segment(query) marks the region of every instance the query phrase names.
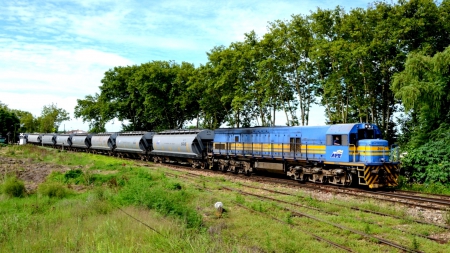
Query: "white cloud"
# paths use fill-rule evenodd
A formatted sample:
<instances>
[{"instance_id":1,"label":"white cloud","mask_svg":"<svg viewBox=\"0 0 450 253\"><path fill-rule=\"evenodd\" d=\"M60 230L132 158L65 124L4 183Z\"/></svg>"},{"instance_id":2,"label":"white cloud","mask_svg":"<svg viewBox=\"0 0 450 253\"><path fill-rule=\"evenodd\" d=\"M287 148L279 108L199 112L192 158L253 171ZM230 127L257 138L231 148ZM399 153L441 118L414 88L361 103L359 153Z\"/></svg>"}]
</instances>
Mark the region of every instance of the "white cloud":
<instances>
[{"instance_id":1,"label":"white cloud","mask_svg":"<svg viewBox=\"0 0 450 253\"><path fill-rule=\"evenodd\" d=\"M22 45L12 44L11 46L0 48L0 100L11 108L18 109L31 112L34 116L39 116L44 105L55 103L70 113L73 120L64 123L67 127L71 126L75 129L88 129L88 124L84 124L79 120L74 120L73 114L77 99L82 99L84 96L98 92L98 87L105 71L116 66L132 65L131 61L115 54L103 52L91 49L84 49L66 50L51 46L43 45ZM111 130L119 130L120 123L112 126Z\"/></svg>"}]
</instances>

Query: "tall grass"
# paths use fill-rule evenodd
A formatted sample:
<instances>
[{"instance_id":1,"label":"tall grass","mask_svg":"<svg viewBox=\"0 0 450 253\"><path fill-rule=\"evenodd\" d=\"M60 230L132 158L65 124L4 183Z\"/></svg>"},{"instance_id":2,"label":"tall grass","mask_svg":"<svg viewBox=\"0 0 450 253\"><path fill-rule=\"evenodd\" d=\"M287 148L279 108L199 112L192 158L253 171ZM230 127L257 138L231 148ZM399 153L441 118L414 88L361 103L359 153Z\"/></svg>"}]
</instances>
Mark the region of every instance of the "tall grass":
<instances>
[{"instance_id":1,"label":"tall grass","mask_svg":"<svg viewBox=\"0 0 450 253\"><path fill-rule=\"evenodd\" d=\"M12 177L7 177L4 183L0 185L0 191L10 197L24 197L26 194L24 181L18 179L14 176L10 176Z\"/></svg>"}]
</instances>

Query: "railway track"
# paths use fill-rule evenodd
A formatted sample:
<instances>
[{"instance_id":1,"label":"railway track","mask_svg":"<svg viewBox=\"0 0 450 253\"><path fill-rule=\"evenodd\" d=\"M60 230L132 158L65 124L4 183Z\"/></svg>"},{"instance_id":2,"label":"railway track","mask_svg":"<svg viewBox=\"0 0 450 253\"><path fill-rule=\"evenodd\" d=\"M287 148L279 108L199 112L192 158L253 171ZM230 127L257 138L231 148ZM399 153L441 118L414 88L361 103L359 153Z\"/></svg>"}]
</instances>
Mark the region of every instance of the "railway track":
<instances>
[{"instance_id":1,"label":"railway track","mask_svg":"<svg viewBox=\"0 0 450 253\"><path fill-rule=\"evenodd\" d=\"M379 191L367 190L355 188L342 187L331 185L308 183L301 183L288 179L268 177L253 175L247 178L259 182L280 184L300 188L309 188L307 189L336 193L341 193L358 197L365 197L382 201L400 204L414 207L437 210L444 211L450 211L450 196L440 195L417 196L420 194L416 192L400 191ZM168 166L194 171L199 171L196 169L172 164ZM225 173L228 175L239 177L246 177L241 174ZM219 171L207 171L215 174L224 175L224 173Z\"/></svg>"},{"instance_id":2,"label":"railway track","mask_svg":"<svg viewBox=\"0 0 450 253\"><path fill-rule=\"evenodd\" d=\"M374 236L361 231L356 230L337 223L330 222L322 218L290 208L281 206L280 208L285 211L290 213L295 216L308 218L318 222L326 224L345 231L349 231L352 233L357 234L371 241L375 241L395 248L405 252L422 252L383 238L379 236ZM296 202L291 202L278 199L273 197L269 197L263 194L257 194L241 190L226 186L221 186L221 188L229 191L238 193L241 195L249 196L263 200L291 206L299 208L302 208L318 212L331 216L339 216L339 214L322 210L319 208L313 207ZM300 197L297 195L278 191L261 187L252 186L244 183L239 183L240 186L260 190L262 190L280 195L288 195L296 197ZM189 172L184 175L179 175L170 173L168 174L174 177L182 177L189 180L203 180L201 175ZM354 252L352 249L335 243L322 237L316 238L316 234L309 234L317 240L325 241L334 246L349 252ZM424 238L430 240L443 244L447 242L447 241L426 236L397 229L401 232ZM375 226L382 226L373 222L365 221L360 219L358 220ZM238 203L234 203L255 213L256 211L248 208ZM271 218L283 222L275 217ZM346 208L353 209L353 208L342 206ZM402 217L393 217L397 219ZM257 212L263 214L265 213Z\"/></svg>"}]
</instances>

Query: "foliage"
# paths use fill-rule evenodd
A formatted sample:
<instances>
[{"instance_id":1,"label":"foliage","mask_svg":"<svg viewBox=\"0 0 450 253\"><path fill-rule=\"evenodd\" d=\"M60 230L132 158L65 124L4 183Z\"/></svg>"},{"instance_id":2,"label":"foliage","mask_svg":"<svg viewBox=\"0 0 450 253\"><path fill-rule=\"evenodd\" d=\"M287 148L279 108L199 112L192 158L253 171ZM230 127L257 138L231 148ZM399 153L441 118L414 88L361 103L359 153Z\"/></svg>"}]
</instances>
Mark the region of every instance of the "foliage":
<instances>
[{"instance_id":1,"label":"foliage","mask_svg":"<svg viewBox=\"0 0 450 253\"><path fill-rule=\"evenodd\" d=\"M64 174L65 183L71 182L74 181L76 185L77 184L78 184L83 174L83 171L80 169L76 169L74 170L70 170Z\"/></svg>"},{"instance_id":2,"label":"foliage","mask_svg":"<svg viewBox=\"0 0 450 253\"><path fill-rule=\"evenodd\" d=\"M18 131L20 127L20 121L16 115L8 109L6 108L0 108L0 136L2 136L5 138L11 138L7 141L13 141L13 139Z\"/></svg>"},{"instance_id":3,"label":"foliage","mask_svg":"<svg viewBox=\"0 0 450 253\"><path fill-rule=\"evenodd\" d=\"M103 112L104 108L103 104L99 100L99 95L96 93L94 96L88 95L83 99L77 99L77 104L74 111L75 118L82 118L84 122L89 122L90 127L89 132L93 133L106 132L105 126L107 118L104 117Z\"/></svg>"},{"instance_id":4,"label":"foliage","mask_svg":"<svg viewBox=\"0 0 450 253\"><path fill-rule=\"evenodd\" d=\"M425 144L417 148L411 148L403 159L402 162L402 166L409 176L411 181L422 183L435 183L446 184L450 183L450 127L447 125L433 132L433 138Z\"/></svg>"},{"instance_id":5,"label":"foliage","mask_svg":"<svg viewBox=\"0 0 450 253\"><path fill-rule=\"evenodd\" d=\"M30 133L38 131L38 128L39 124L38 119L33 116L30 112L18 110L13 109L12 112L19 118L20 122L20 127L21 128L17 129L17 132L22 133Z\"/></svg>"},{"instance_id":6,"label":"foliage","mask_svg":"<svg viewBox=\"0 0 450 253\"><path fill-rule=\"evenodd\" d=\"M39 125L39 132L44 133L51 133L55 132L55 134L58 130L60 125L63 121L70 120L69 113L65 110L61 108L58 108L57 105L52 103L51 105L44 106L42 110L41 115L38 119Z\"/></svg>"},{"instance_id":7,"label":"foliage","mask_svg":"<svg viewBox=\"0 0 450 253\"><path fill-rule=\"evenodd\" d=\"M64 198L70 194L70 193L69 189L65 188L67 187L61 183L57 182L45 182L47 183L40 184L38 188L38 193L43 196L47 196L51 198L60 198L58 199Z\"/></svg>"},{"instance_id":8,"label":"foliage","mask_svg":"<svg viewBox=\"0 0 450 253\"><path fill-rule=\"evenodd\" d=\"M173 62L159 61L154 61L145 64L122 67L116 67L106 72L100 87L101 93L94 96L87 95L85 99L78 100L75 110L75 117L82 118L84 122L90 122L91 131L98 132L104 130L105 123L116 118L130 123L122 126L124 131L181 128L188 121L192 120L197 114L197 97L187 85L195 70L194 65L187 63L177 64Z\"/></svg>"},{"instance_id":9,"label":"foliage","mask_svg":"<svg viewBox=\"0 0 450 253\"><path fill-rule=\"evenodd\" d=\"M428 141L433 130L437 129L443 124L450 124L450 81L449 77L450 55L450 47L448 47L442 52L436 53L433 57L427 56L422 53L413 53L409 55L405 65L405 70L395 75L395 77L392 89L396 92L396 96L402 99L405 109L409 113L417 123L413 127L412 146L416 147Z\"/></svg>"},{"instance_id":10,"label":"foliage","mask_svg":"<svg viewBox=\"0 0 450 253\"><path fill-rule=\"evenodd\" d=\"M3 193L11 197L24 197L26 194L24 182L20 180L15 177L10 177L6 179L1 188Z\"/></svg>"}]
</instances>

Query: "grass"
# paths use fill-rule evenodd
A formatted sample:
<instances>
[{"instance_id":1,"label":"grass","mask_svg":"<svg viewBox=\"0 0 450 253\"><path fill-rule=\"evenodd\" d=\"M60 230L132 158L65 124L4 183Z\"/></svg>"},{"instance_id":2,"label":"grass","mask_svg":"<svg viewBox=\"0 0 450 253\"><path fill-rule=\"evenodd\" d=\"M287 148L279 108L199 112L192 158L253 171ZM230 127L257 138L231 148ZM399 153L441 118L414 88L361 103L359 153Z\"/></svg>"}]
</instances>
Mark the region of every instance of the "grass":
<instances>
[{"instance_id":1,"label":"grass","mask_svg":"<svg viewBox=\"0 0 450 253\"><path fill-rule=\"evenodd\" d=\"M446 185L438 183L427 183L423 184L413 183L409 183L403 176L399 176L399 184L398 189L403 190L420 192L432 194L437 194L450 195L450 189L449 185Z\"/></svg>"},{"instance_id":2,"label":"grass","mask_svg":"<svg viewBox=\"0 0 450 253\"><path fill-rule=\"evenodd\" d=\"M25 197L26 194L24 182L18 179L14 176L8 176L10 177L6 177L4 182L1 188L1 192L10 197Z\"/></svg>"},{"instance_id":3,"label":"grass","mask_svg":"<svg viewBox=\"0 0 450 253\"><path fill-rule=\"evenodd\" d=\"M385 238L414 249L430 252L446 252L450 250L450 244L443 245L403 232L398 229L425 235L444 233L443 229L411 222L405 209L370 200L342 199L337 196L325 202L316 198L310 193L297 191L293 192L294 196L267 195L281 200L300 203L318 210L284 204L223 190L222 185L241 190L261 194L261 190L251 189L242 184L229 181L226 176L194 179L190 180L182 177L169 177L167 172L178 173L165 168L140 166L141 161L125 161L118 158L81 153L61 152L52 149L30 146L13 146L0 149L0 157L9 157L54 166L55 170L38 186L37 190L21 197L5 194L0 195L0 252L175 252L344 252L324 242L317 240L307 233L312 233L360 252L398 252L392 248L365 237L323 222L304 217L299 217L283 209L286 207L315 217L319 219L372 235ZM405 217L401 220L375 215L337 206L333 204L358 207ZM219 201L224 203L225 212L219 217L212 205ZM3 190L11 176L2 174L0 181ZM276 187L280 191L294 191L288 188ZM254 212L238 206L235 202L245 206ZM23 169L23 163L15 169ZM325 212L336 213L331 215Z\"/></svg>"}]
</instances>

